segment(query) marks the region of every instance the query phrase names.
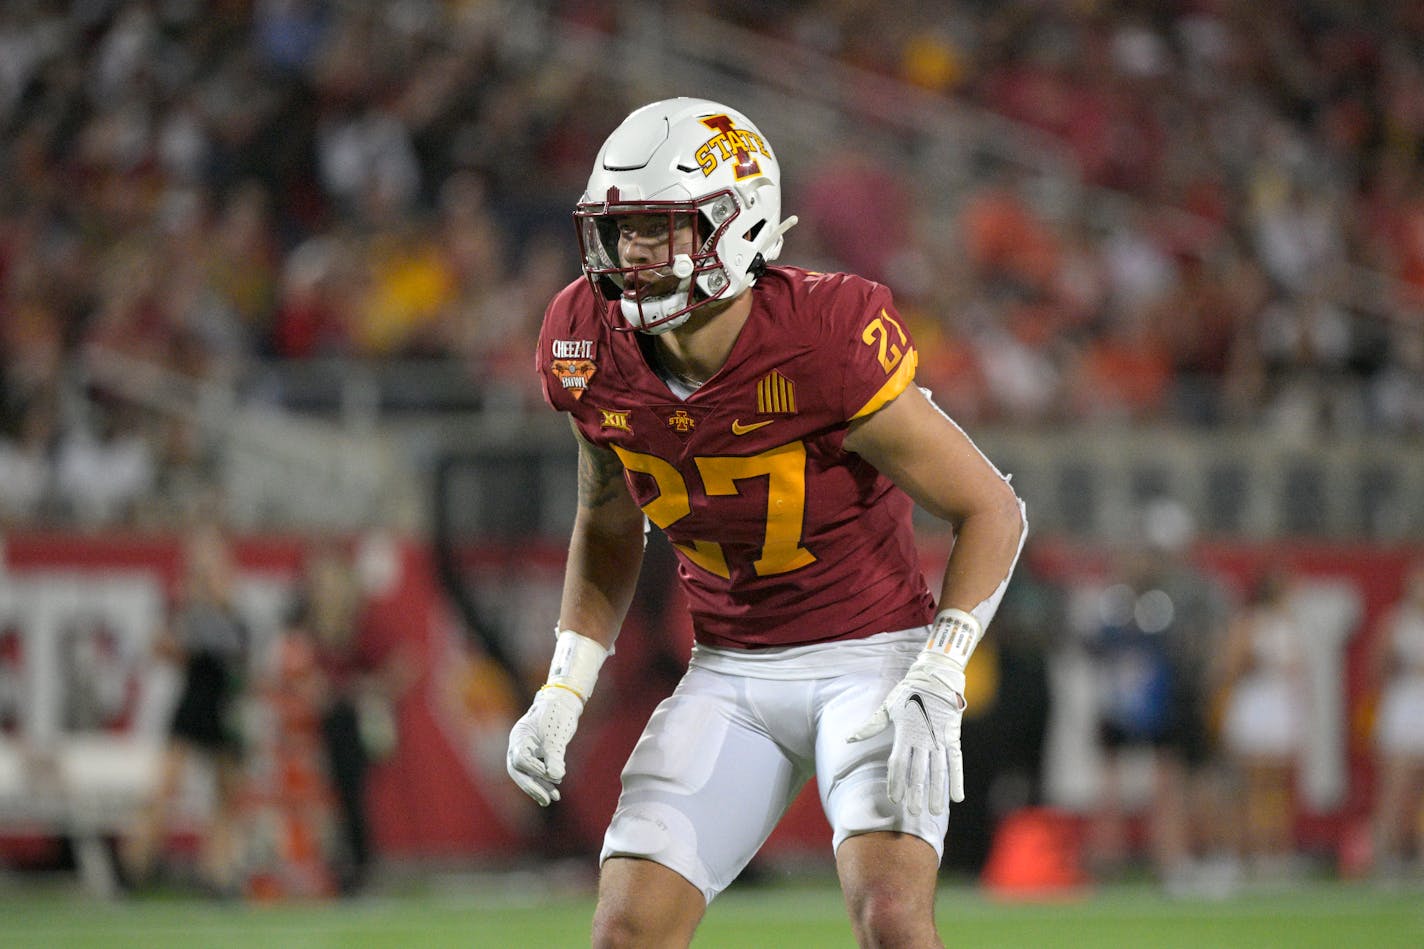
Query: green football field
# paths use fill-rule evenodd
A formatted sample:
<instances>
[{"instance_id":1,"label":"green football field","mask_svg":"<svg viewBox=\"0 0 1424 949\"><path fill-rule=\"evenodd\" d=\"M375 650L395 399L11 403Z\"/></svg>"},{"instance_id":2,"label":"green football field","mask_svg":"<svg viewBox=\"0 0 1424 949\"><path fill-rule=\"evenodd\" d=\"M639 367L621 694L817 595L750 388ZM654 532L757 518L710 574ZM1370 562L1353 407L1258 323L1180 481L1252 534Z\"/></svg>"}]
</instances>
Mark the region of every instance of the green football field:
<instances>
[{"instance_id":1,"label":"green football field","mask_svg":"<svg viewBox=\"0 0 1424 949\"><path fill-rule=\"evenodd\" d=\"M533 881L528 885L453 887L343 902L269 905L217 904L173 896L111 902L89 900L71 887L33 887L13 883L0 890L0 947L84 947L321 949L339 947L550 949L586 945L592 898L587 894L555 896ZM1362 949L1424 947L1424 889L1385 891L1366 886L1326 885L1212 901L1172 900L1145 886L1106 889L1081 899L1048 903L1004 903L987 898L970 886L946 886L938 903L942 936L951 947L1189 947L1199 949L1227 947ZM693 945L701 947L853 947L837 891L827 884L732 889L713 904Z\"/></svg>"}]
</instances>

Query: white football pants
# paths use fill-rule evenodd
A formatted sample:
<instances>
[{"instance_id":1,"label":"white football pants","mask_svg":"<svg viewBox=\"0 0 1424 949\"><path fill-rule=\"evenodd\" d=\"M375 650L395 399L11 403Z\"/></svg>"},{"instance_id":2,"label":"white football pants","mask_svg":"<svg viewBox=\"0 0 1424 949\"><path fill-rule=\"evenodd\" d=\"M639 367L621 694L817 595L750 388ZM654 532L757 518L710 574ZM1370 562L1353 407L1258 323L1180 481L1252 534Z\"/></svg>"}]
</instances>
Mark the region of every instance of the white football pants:
<instances>
[{"instance_id":1,"label":"white football pants","mask_svg":"<svg viewBox=\"0 0 1424 949\"><path fill-rule=\"evenodd\" d=\"M822 805L833 831L832 851L849 836L878 831L898 831L924 838L941 856L949 815L909 815L887 799L886 778L893 728L853 745L845 739L865 722L907 670L927 640L927 627L877 635L863 640L751 652L695 647L688 671L671 696L656 708L622 773L622 792L599 858L630 856L649 859L676 871L700 889L709 903L745 868L809 778L816 776Z\"/></svg>"}]
</instances>

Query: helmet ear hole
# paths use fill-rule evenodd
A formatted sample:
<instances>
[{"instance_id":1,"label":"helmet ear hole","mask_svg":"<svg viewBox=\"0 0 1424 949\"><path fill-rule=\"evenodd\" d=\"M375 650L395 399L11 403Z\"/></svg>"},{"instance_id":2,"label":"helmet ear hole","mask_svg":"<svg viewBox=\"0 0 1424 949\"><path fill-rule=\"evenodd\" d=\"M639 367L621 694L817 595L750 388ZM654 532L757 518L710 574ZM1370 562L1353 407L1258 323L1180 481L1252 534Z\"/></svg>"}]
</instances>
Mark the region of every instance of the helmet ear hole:
<instances>
[{"instance_id":1,"label":"helmet ear hole","mask_svg":"<svg viewBox=\"0 0 1424 949\"><path fill-rule=\"evenodd\" d=\"M756 222L743 236L743 240L749 242L754 242L763 229L767 222L763 219Z\"/></svg>"}]
</instances>

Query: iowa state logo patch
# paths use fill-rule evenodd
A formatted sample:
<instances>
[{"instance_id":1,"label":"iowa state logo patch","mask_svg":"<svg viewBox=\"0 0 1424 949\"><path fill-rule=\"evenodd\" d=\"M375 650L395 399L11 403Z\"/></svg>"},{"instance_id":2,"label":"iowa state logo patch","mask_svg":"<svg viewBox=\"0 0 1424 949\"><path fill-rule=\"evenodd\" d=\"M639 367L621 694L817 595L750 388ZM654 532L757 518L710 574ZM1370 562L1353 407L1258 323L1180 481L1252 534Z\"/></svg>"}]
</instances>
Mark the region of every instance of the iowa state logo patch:
<instances>
[{"instance_id":1,"label":"iowa state logo patch","mask_svg":"<svg viewBox=\"0 0 1424 949\"><path fill-rule=\"evenodd\" d=\"M667 425L680 436L685 436L691 433L697 424L697 420L684 409L679 408L672 412L667 419Z\"/></svg>"}]
</instances>

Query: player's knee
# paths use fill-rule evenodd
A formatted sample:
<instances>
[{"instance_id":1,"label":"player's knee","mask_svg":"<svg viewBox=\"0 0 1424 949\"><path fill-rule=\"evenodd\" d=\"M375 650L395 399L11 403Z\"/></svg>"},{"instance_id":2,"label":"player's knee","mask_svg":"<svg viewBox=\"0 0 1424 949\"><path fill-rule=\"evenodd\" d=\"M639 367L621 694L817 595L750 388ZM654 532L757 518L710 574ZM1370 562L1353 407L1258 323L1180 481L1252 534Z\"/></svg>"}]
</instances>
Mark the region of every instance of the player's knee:
<instances>
[{"instance_id":1,"label":"player's knee","mask_svg":"<svg viewBox=\"0 0 1424 949\"><path fill-rule=\"evenodd\" d=\"M616 949L620 947L636 946L647 937L643 921L625 907L614 908L607 906L606 901L600 901L593 919L592 946L596 949Z\"/></svg>"},{"instance_id":2,"label":"player's knee","mask_svg":"<svg viewBox=\"0 0 1424 949\"><path fill-rule=\"evenodd\" d=\"M593 945L597 947L650 946L684 946L689 943L705 908L704 896L693 884L673 870L647 859L610 856L601 867L598 901L594 916Z\"/></svg>"},{"instance_id":3,"label":"player's knee","mask_svg":"<svg viewBox=\"0 0 1424 949\"><path fill-rule=\"evenodd\" d=\"M609 899L605 897L599 900L593 920L592 946L596 949L629 949L635 947L686 945L690 943L691 931L680 933L679 921L664 914L656 912L634 900Z\"/></svg>"},{"instance_id":4,"label":"player's knee","mask_svg":"<svg viewBox=\"0 0 1424 949\"><path fill-rule=\"evenodd\" d=\"M890 885L872 885L849 895L848 904L854 930L859 944L864 947L914 947L939 945L934 928L932 907L916 895L901 887Z\"/></svg>"}]
</instances>

